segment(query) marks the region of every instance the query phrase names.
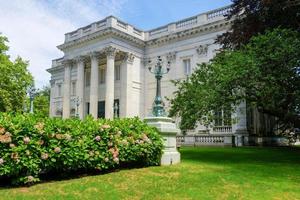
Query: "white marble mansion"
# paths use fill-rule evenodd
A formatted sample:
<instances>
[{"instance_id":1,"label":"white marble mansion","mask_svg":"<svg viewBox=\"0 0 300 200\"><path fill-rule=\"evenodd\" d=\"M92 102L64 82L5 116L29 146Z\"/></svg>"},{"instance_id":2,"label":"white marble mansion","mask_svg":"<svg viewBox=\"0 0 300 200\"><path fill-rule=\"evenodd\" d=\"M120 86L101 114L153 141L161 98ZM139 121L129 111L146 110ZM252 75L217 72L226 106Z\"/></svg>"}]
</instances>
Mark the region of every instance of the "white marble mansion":
<instances>
[{"instance_id":1,"label":"white marble mansion","mask_svg":"<svg viewBox=\"0 0 300 200\"><path fill-rule=\"evenodd\" d=\"M51 75L51 87L50 116L68 118L73 116L78 112L80 119L89 114L96 118L112 118L117 115L122 118L138 116L142 119L150 114L155 95L156 83L154 76L149 72L147 63L149 59L155 64L157 56L161 56L165 63L171 61L171 71L162 78L162 97L171 97L176 88L170 81L184 79L192 73L199 63L208 62L216 53L219 47L215 42L216 36L226 31L231 23L226 21L224 16L228 11L229 7L224 7L219 9L200 14L192 17L168 24L149 31L143 31L113 16L109 16L102 20L93 23L69 33L65 33L65 42L57 47L65 53L63 57L52 61L52 66L48 71ZM233 133L246 130L246 106L242 103L233 114L239 118L237 124L227 124L221 120L209 129L209 133ZM196 131L201 133L207 131L206 127L199 125ZM167 109L169 103L164 99ZM221 110L218 115L224 115Z\"/></svg>"}]
</instances>

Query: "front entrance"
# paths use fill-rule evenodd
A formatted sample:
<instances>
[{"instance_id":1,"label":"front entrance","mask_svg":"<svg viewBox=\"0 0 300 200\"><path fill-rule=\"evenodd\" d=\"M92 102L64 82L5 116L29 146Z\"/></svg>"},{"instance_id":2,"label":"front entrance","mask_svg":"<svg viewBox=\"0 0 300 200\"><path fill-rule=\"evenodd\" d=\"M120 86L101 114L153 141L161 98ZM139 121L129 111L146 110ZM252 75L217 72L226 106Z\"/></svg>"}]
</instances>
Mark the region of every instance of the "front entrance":
<instances>
[{"instance_id":1,"label":"front entrance","mask_svg":"<svg viewBox=\"0 0 300 200\"><path fill-rule=\"evenodd\" d=\"M98 104L98 118L105 118L105 101L99 101Z\"/></svg>"},{"instance_id":2,"label":"front entrance","mask_svg":"<svg viewBox=\"0 0 300 200\"><path fill-rule=\"evenodd\" d=\"M105 118L105 101L98 101L98 118ZM120 108L119 99L115 99L114 102L114 117L119 117ZM87 114L90 114L90 103L86 103L87 109Z\"/></svg>"}]
</instances>

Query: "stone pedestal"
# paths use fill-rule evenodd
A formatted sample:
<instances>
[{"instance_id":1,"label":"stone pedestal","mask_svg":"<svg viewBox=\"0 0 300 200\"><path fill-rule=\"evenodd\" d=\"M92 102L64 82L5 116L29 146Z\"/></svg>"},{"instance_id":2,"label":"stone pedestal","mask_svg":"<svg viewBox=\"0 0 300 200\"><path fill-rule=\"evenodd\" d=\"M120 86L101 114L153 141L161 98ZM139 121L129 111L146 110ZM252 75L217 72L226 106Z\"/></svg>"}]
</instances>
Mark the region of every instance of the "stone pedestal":
<instances>
[{"instance_id":1,"label":"stone pedestal","mask_svg":"<svg viewBox=\"0 0 300 200\"><path fill-rule=\"evenodd\" d=\"M164 141L163 140L164 144L163 154L161 158L161 165L170 165L180 163L180 154L177 150L176 143L176 138L177 132L178 134L180 130L176 128L176 126L172 119L167 117L148 117L144 119L148 125L154 127L156 127L162 136Z\"/></svg>"}]
</instances>

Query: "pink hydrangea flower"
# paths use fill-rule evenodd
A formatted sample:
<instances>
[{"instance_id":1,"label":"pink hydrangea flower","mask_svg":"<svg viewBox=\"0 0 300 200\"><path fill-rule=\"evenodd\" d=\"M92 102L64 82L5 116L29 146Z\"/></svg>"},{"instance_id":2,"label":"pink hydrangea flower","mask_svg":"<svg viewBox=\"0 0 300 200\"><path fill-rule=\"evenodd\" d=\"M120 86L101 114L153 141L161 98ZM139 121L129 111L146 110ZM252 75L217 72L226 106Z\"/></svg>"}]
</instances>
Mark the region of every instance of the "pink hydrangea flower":
<instances>
[{"instance_id":1,"label":"pink hydrangea flower","mask_svg":"<svg viewBox=\"0 0 300 200\"><path fill-rule=\"evenodd\" d=\"M4 164L4 159L2 158L0 158L0 166Z\"/></svg>"},{"instance_id":2,"label":"pink hydrangea flower","mask_svg":"<svg viewBox=\"0 0 300 200\"><path fill-rule=\"evenodd\" d=\"M6 132L4 127L0 127L0 133L1 135L5 133Z\"/></svg>"},{"instance_id":3,"label":"pink hydrangea flower","mask_svg":"<svg viewBox=\"0 0 300 200\"><path fill-rule=\"evenodd\" d=\"M60 147L55 147L54 150L55 153L60 153L61 151Z\"/></svg>"},{"instance_id":4,"label":"pink hydrangea flower","mask_svg":"<svg viewBox=\"0 0 300 200\"><path fill-rule=\"evenodd\" d=\"M25 137L24 136L23 141L25 144L29 144L30 140L30 138L29 137Z\"/></svg>"},{"instance_id":5,"label":"pink hydrangea flower","mask_svg":"<svg viewBox=\"0 0 300 200\"><path fill-rule=\"evenodd\" d=\"M72 139L71 135L67 134L65 134L65 138L68 142L69 141Z\"/></svg>"},{"instance_id":6,"label":"pink hydrangea flower","mask_svg":"<svg viewBox=\"0 0 300 200\"><path fill-rule=\"evenodd\" d=\"M32 176L27 176L27 182L29 183L34 181L34 177Z\"/></svg>"},{"instance_id":7,"label":"pink hydrangea flower","mask_svg":"<svg viewBox=\"0 0 300 200\"><path fill-rule=\"evenodd\" d=\"M119 163L119 157L118 159L117 157L113 159L114 162Z\"/></svg>"},{"instance_id":8,"label":"pink hydrangea flower","mask_svg":"<svg viewBox=\"0 0 300 200\"><path fill-rule=\"evenodd\" d=\"M100 136L96 136L95 139L95 141L99 142L101 139L101 137Z\"/></svg>"},{"instance_id":9,"label":"pink hydrangea flower","mask_svg":"<svg viewBox=\"0 0 300 200\"><path fill-rule=\"evenodd\" d=\"M110 125L105 124L100 127L104 129L109 129L110 127Z\"/></svg>"},{"instance_id":10,"label":"pink hydrangea flower","mask_svg":"<svg viewBox=\"0 0 300 200\"><path fill-rule=\"evenodd\" d=\"M42 161L43 160L47 160L49 157L50 156L46 153L42 153L41 156Z\"/></svg>"}]
</instances>

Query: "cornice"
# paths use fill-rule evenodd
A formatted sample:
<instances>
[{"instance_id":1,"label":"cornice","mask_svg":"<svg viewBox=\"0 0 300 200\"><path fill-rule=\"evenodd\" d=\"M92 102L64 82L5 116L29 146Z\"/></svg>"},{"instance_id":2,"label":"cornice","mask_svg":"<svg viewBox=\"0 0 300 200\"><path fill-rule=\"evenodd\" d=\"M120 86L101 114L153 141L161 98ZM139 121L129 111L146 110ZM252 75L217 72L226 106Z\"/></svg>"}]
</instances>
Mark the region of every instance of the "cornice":
<instances>
[{"instance_id":1,"label":"cornice","mask_svg":"<svg viewBox=\"0 0 300 200\"><path fill-rule=\"evenodd\" d=\"M64 50L81 44L89 41L104 37L109 35L112 36L116 36L125 40L130 41L136 45L142 47L144 47L145 44L143 40L137 38L121 31L112 27L109 27L107 28L82 37L72 41L64 43L64 44L57 46L57 48L63 51Z\"/></svg>"},{"instance_id":2,"label":"cornice","mask_svg":"<svg viewBox=\"0 0 300 200\"><path fill-rule=\"evenodd\" d=\"M193 37L196 35L202 34L203 35L213 31L226 29L229 28L232 23L232 21L229 21L223 20L221 21L213 22L209 24L206 24L202 26L198 26L193 28L184 30L166 35L161 37L150 40L145 42L147 47L148 46L162 45L168 43L169 43L175 40L182 40Z\"/></svg>"},{"instance_id":3,"label":"cornice","mask_svg":"<svg viewBox=\"0 0 300 200\"><path fill-rule=\"evenodd\" d=\"M63 70L64 68L64 66L63 65L59 65L59 66L48 68L50 69L46 69L47 72L52 73L56 71Z\"/></svg>"},{"instance_id":4,"label":"cornice","mask_svg":"<svg viewBox=\"0 0 300 200\"><path fill-rule=\"evenodd\" d=\"M221 20L219 21L213 22L199 26L168 34L160 37L145 41L126 33L112 27L107 28L93 33L82 37L72 41L63 44L56 47L63 51L70 48L80 45L89 41L105 37L105 36L109 36L118 38L123 39L137 46L142 48L146 46L151 46L164 44L175 40L188 38L197 35L202 34L206 34L212 31L226 29L231 25L232 21Z\"/></svg>"}]
</instances>

